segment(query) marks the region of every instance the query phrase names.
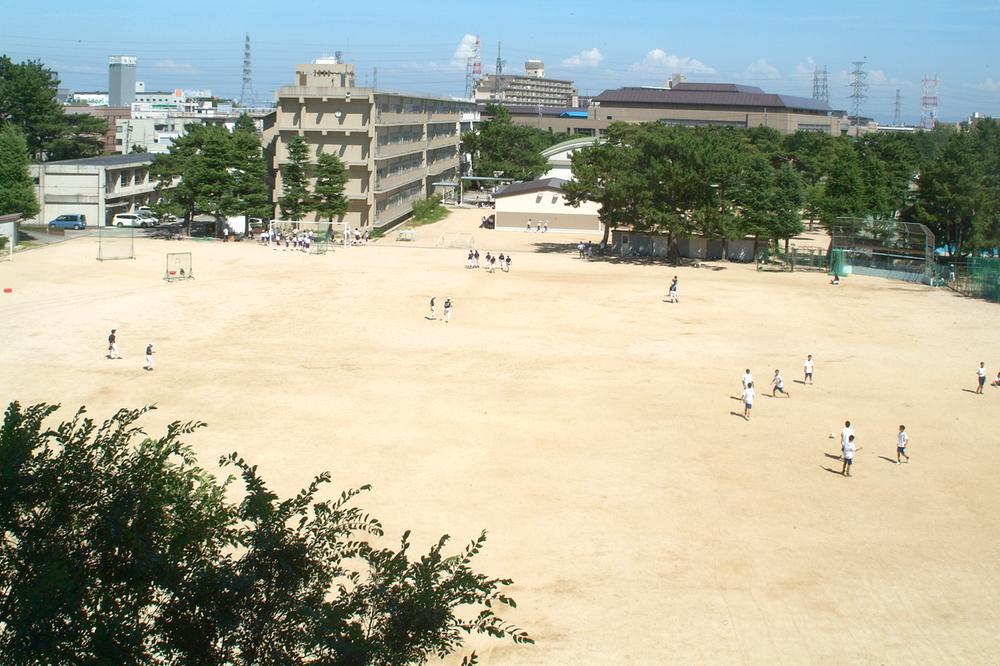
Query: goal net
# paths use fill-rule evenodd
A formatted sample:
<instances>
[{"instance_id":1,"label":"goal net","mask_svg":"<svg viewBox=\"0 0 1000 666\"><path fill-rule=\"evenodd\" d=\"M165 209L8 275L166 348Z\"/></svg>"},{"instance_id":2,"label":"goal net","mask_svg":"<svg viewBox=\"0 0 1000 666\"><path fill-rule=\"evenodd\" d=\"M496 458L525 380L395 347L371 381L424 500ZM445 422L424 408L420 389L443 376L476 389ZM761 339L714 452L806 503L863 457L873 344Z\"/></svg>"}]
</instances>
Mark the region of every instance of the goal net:
<instances>
[{"instance_id":1,"label":"goal net","mask_svg":"<svg viewBox=\"0 0 1000 666\"><path fill-rule=\"evenodd\" d=\"M842 255L843 266L839 274L854 273L928 284L933 276L935 238L932 232L923 224L888 220L848 218L838 218L830 228L831 236L831 261L840 260L838 255Z\"/></svg>"},{"instance_id":2,"label":"goal net","mask_svg":"<svg viewBox=\"0 0 1000 666\"><path fill-rule=\"evenodd\" d=\"M134 227L122 227L100 226L98 230L98 260L134 259Z\"/></svg>"},{"instance_id":3,"label":"goal net","mask_svg":"<svg viewBox=\"0 0 1000 666\"><path fill-rule=\"evenodd\" d=\"M437 247L451 248L474 249L474 235L466 233L446 232L440 235L437 242Z\"/></svg>"},{"instance_id":4,"label":"goal net","mask_svg":"<svg viewBox=\"0 0 1000 666\"><path fill-rule=\"evenodd\" d=\"M166 269L164 279L169 282L188 279L193 279L192 253L188 252L166 254Z\"/></svg>"}]
</instances>

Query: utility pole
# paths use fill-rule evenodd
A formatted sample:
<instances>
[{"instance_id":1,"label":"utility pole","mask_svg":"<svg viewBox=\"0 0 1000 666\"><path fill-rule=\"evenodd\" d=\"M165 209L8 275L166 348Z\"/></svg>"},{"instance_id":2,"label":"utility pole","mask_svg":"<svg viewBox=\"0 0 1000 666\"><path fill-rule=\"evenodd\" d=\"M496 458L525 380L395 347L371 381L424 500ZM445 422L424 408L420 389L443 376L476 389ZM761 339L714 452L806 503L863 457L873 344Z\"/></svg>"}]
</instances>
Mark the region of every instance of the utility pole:
<instances>
[{"instance_id":1,"label":"utility pole","mask_svg":"<svg viewBox=\"0 0 1000 666\"><path fill-rule=\"evenodd\" d=\"M893 121L893 126L897 127L901 126L901 104L900 89L896 89L895 94L894 112Z\"/></svg>"},{"instance_id":2,"label":"utility pole","mask_svg":"<svg viewBox=\"0 0 1000 666\"><path fill-rule=\"evenodd\" d=\"M866 82L867 74L864 70L865 60L860 61L853 61L854 69L852 73L852 80L850 85L852 89L851 97L853 104L854 119L855 131L855 136L859 136L860 132L860 118L867 96L868 85Z\"/></svg>"}]
</instances>

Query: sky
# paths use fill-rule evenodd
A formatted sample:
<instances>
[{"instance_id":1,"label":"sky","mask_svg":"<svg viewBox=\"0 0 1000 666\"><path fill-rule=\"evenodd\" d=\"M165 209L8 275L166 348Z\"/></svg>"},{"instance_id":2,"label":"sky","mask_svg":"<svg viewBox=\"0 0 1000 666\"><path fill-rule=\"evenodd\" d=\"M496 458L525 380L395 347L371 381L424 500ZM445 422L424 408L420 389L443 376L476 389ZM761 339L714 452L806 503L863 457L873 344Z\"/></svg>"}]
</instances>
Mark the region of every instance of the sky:
<instances>
[{"instance_id":1,"label":"sky","mask_svg":"<svg viewBox=\"0 0 1000 666\"><path fill-rule=\"evenodd\" d=\"M241 91L244 37L250 35L254 94L261 101L272 100L279 86L293 84L295 65L342 50L345 61L356 64L358 85L371 85L376 73L379 88L459 96L464 95L466 62L479 38L483 73L494 72L498 47L508 73L522 73L525 59L542 59L548 77L572 79L584 96L623 86L660 85L674 73L685 74L690 81L735 82L758 86L769 92L811 97L814 68L827 68L831 106L851 112L851 62L864 60L868 86L861 114L891 123L898 89L903 123L919 121L925 77L938 77L939 118L944 121L962 120L976 112L1000 118L1000 0L937 2L909 1L811 3L714 1L686 2L623 0L506 0L502 3L381 0L377 3L325 0L226 3L173 0L167 3L47 0L28 2L6 0L0 30L0 52L16 60L39 59L58 73L64 87L74 90L107 90L108 55L137 55L137 77L150 90L209 87L217 96L238 97Z\"/></svg>"}]
</instances>

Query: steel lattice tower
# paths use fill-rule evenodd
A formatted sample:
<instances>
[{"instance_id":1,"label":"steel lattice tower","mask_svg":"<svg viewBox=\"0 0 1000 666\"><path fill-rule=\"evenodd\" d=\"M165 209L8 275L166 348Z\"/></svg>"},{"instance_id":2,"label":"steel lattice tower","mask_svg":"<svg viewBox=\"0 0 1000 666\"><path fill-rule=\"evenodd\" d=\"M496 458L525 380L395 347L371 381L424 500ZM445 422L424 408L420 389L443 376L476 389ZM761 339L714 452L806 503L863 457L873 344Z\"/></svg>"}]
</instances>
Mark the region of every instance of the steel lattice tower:
<instances>
[{"instance_id":1,"label":"steel lattice tower","mask_svg":"<svg viewBox=\"0 0 1000 666\"><path fill-rule=\"evenodd\" d=\"M813 78L813 99L829 103L828 76L827 68L825 67L821 70L815 67Z\"/></svg>"},{"instance_id":2,"label":"steel lattice tower","mask_svg":"<svg viewBox=\"0 0 1000 666\"><path fill-rule=\"evenodd\" d=\"M921 100L921 116L920 125L922 128L931 129L936 126L938 114L939 98L937 93L940 81L936 75L932 77L926 74L922 80L923 86L923 94Z\"/></svg>"},{"instance_id":3,"label":"steel lattice tower","mask_svg":"<svg viewBox=\"0 0 1000 666\"><path fill-rule=\"evenodd\" d=\"M240 102L241 106L246 107L254 105L252 81L251 54L251 46L249 34L245 34L245 42L243 64L243 75Z\"/></svg>"},{"instance_id":4,"label":"steel lattice tower","mask_svg":"<svg viewBox=\"0 0 1000 666\"><path fill-rule=\"evenodd\" d=\"M853 61L854 69L852 73L852 80L850 85L852 89L852 93L850 97L853 103L853 111L856 134L860 125L860 118L867 96L868 85L866 82L867 78L867 74L864 70L865 60L860 61Z\"/></svg>"},{"instance_id":5,"label":"steel lattice tower","mask_svg":"<svg viewBox=\"0 0 1000 666\"><path fill-rule=\"evenodd\" d=\"M472 52L467 59L466 68L466 98L473 99L475 92L475 87L481 75L482 69L480 55L480 39L477 35L473 47Z\"/></svg>"},{"instance_id":6,"label":"steel lattice tower","mask_svg":"<svg viewBox=\"0 0 1000 666\"><path fill-rule=\"evenodd\" d=\"M896 89L895 96L893 123L892 121L893 126L901 126L901 104L900 89Z\"/></svg>"}]
</instances>

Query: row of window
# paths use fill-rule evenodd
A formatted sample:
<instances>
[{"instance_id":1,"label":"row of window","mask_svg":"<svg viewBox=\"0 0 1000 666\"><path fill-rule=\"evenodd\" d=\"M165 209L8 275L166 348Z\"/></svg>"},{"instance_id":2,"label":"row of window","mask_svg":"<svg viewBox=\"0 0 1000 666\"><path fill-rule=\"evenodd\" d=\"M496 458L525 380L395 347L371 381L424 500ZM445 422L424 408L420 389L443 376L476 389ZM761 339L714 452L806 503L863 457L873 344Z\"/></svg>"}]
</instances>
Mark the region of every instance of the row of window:
<instances>
[{"instance_id":1,"label":"row of window","mask_svg":"<svg viewBox=\"0 0 1000 666\"><path fill-rule=\"evenodd\" d=\"M457 154L456 146L447 146L442 148L431 150L427 152L427 161L428 165L444 160L453 159Z\"/></svg>"},{"instance_id":2,"label":"row of window","mask_svg":"<svg viewBox=\"0 0 1000 666\"><path fill-rule=\"evenodd\" d=\"M378 113L409 113L413 114L420 113L458 113L468 106L455 102L440 100L428 100L416 98L396 98L389 101L378 102Z\"/></svg>"},{"instance_id":3,"label":"row of window","mask_svg":"<svg viewBox=\"0 0 1000 666\"><path fill-rule=\"evenodd\" d=\"M379 167L376 172L377 182L379 186L383 180L407 172L422 168L424 164L424 159L422 154L418 153L400 158L387 163Z\"/></svg>"},{"instance_id":4,"label":"row of window","mask_svg":"<svg viewBox=\"0 0 1000 666\"><path fill-rule=\"evenodd\" d=\"M386 210L395 208L409 202L423 197L424 192L423 183L419 181L393 193L384 199L380 200L376 203L376 218Z\"/></svg>"},{"instance_id":5,"label":"row of window","mask_svg":"<svg viewBox=\"0 0 1000 666\"><path fill-rule=\"evenodd\" d=\"M379 129L377 136L377 143L379 146L418 142L423 140L423 129L421 125L406 125L408 126L389 127Z\"/></svg>"},{"instance_id":6,"label":"row of window","mask_svg":"<svg viewBox=\"0 0 1000 666\"><path fill-rule=\"evenodd\" d=\"M456 134L456 127L454 123L442 123L438 124L429 124L427 128L427 138L430 141L443 137L454 137Z\"/></svg>"}]
</instances>

